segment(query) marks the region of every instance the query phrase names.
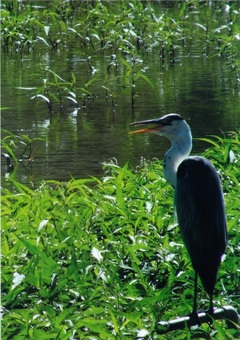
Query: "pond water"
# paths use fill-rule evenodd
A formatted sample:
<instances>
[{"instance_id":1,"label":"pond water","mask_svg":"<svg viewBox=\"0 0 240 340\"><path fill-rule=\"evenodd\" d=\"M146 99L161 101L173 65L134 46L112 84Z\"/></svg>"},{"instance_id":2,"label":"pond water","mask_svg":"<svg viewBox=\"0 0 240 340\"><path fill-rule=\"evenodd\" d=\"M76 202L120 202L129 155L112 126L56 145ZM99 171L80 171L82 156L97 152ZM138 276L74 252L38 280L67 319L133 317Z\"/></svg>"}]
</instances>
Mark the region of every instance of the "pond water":
<instances>
[{"instance_id":1,"label":"pond water","mask_svg":"<svg viewBox=\"0 0 240 340\"><path fill-rule=\"evenodd\" d=\"M225 59L214 57L207 58L200 51L190 55L179 54L173 64L163 64L157 53L146 53L138 63L154 86L154 90L144 79L137 79L135 88L136 92L134 110L131 104L131 86L123 75L127 72L119 61L118 68L108 68L112 54L91 54L91 70L89 66L89 53L70 42L68 47L52 50L33 51L29 55L11 54L2 54L2 128L19 135L27 135L31 138L42 138L42 140L33 140L31 153L32 161L29 166L26 158L30 150L23 145L18 146L17 155L21 160L15 170L15 177L23 183L38 182L43 179L67 180L72 177L81 178L92 176L103 176L102 163L115 158L121 166L128 162L134 166L139 163L141 157L149 159L157 157L161 160L170 144L166 139L151 135L129 135L129 123L135 120L155 118L171 112L179 113L189 122L194 137L205 137L211 135L218 135L222 137L229 131L236 131L240 126L239 88L236 83L236 76ZM84 95L78 100L79 108L63 94L63 107L61 111L58 103L53 103L53 114L50 114L45 102L38 99L32 99L46 77L46 69L51 70L68 82L71 77L71 71L74 71L80 88L92 80L87 90L94 94L86 99ZM209 145L194 139L193 153L200 153ZM5 160L3 156L2 180L4 184L6 168Z\"/></svg>"}]
</instances>

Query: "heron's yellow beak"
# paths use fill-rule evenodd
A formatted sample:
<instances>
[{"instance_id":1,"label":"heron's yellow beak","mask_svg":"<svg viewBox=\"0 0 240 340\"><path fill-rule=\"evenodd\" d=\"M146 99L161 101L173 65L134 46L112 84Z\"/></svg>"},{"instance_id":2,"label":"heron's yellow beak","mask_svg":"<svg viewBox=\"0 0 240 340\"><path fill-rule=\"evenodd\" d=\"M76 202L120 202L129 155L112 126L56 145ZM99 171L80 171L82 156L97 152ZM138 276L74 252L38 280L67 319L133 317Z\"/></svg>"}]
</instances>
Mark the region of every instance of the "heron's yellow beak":
<instances>
[{"instance_id":1,"label":"heron's yellow beak","mask_svg":"<svg viewBox=\"0 0 240 340\"><path fill-rule=\"evenodd\" d=\"M152 124L152 127L150 127L134 131L130 132L130 134L147 133L159 133L159 132L162 128L163 127L161 123L161 119L152 119L150 120L145 120L134 122L133 122L129 125L134 126L144 125L151 126Z\"/></svg>"},{"instance_id":2,"label":"heron's yellow beak","mask_svg":"<svg viewBox=\"0 0 240 340\"><path fill-rule=\"evenodd\" d=\"M153 133L158 131L159 129L159 127L155 128L150 128L142 129L134 131L129 132L129 134L133 134L144 133Z\"/></svg>"}]
</instances>

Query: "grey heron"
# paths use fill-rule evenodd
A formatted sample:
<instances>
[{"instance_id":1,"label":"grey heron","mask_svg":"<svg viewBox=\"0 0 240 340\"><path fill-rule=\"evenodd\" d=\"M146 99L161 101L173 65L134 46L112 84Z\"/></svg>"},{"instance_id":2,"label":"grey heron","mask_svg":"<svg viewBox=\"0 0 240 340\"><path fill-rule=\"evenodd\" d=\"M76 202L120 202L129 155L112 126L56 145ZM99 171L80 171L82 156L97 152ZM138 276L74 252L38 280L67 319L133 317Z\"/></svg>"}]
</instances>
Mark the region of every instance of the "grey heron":
<instances>
[{"instance_id":1,"label":"grey heron","mask_svg":"<svg viewBox=\"0 0 240 340\"><path fill-rule=\"evenodd\" d=\"M194 299L192 317L198 319L197 308L197 280L199 276L206 292L208 293L210 302L208 313L212 316L214 311L213 304L213 294L221 259L226 247L227 241L227 233L225 209L222 189L219 176L212 163L205 158L200 156L189 156L192 148L192 140L191 129L185 120L178 114L173 113L163 116L162 118L135 122L131 123L132 126L143 125L147 126L146 128L131 132L132 134L150 132L168 138L171 142L171 147L166 153L164 159L164 173L167 180L175 189L175 204L180 232L190 257L195 272L194 289Z\"/></svg>"}]
</instances>

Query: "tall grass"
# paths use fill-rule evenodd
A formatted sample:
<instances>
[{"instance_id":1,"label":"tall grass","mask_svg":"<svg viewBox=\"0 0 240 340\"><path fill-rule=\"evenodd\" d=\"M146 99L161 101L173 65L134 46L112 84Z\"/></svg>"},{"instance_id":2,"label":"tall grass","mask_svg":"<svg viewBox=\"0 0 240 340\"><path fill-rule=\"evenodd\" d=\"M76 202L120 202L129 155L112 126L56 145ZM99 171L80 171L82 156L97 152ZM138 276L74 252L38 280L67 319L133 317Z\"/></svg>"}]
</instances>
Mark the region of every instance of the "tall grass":
<instances>
[{"instance_id":1,"label":"tall grass","mask_svg":"<svg viewBox=\"0 0 240 340\"><path fill-rule=\"evenodd\" d=\"M43 182L35 190L12 180L13 189L5 188L2 193L2 301L3 308L2 339L134 339L139 338L154 339L158 337L154 327L157 321L170 319L188 314L192 309L194 273L185 248L180 237L178 226L174 224L173 191L162 176L162 163L157 160L149 161L142 160L141 164L134 170L127 165L120 167L115 162L104 164L105 174L103 179L90 178L85 180L73 179L65 183L54 181ZM239 284L239 230L240 212L239 208L240 190L239 181L240 143L239 134L225 139L211 139L212 146L205 155L212 160L219 171L223 184L226 202L229 239L226 255L220 269L214 297L215 306L231 305L240 311ZM211 326L204 324L196 332L203 331L211 335L213 339L232 339L239 336L239 330L227 329L224 321L217 321ZM189 339L192 333L187 329L166 335L161 335L161 339ZM208 298L199 282L199 308L208 307Z\"/></svg>"}]
</instances>

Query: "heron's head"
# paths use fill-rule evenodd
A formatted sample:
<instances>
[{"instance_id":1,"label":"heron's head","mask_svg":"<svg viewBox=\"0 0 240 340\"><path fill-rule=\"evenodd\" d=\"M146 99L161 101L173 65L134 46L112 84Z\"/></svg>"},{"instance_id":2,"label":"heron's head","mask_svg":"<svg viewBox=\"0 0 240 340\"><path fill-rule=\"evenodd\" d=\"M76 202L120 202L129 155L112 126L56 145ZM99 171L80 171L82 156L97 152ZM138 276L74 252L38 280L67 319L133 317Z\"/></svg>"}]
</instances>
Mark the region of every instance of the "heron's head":
<instances>
[{"instance_id":1,"label":"heron's head","mask_svg":"<svg viewBox=\"0 0 240 340\"><path fill-rule=\"evenodd\" d=\"M135 122L131 123L132 126L145 125L145 128L137 130L130 132L131 134L144 133L152 133L164 136L169 139L173 142L180 139L184 140L191 139L191 131L189 126L186 122L180 115L175 113L171 113L160 118Z\"/></svg>"}]
</instances>

